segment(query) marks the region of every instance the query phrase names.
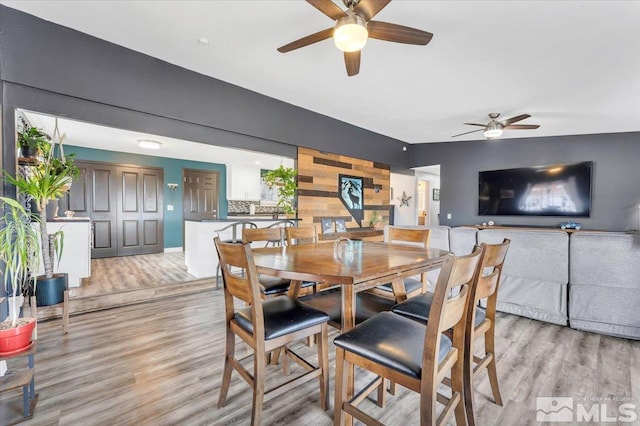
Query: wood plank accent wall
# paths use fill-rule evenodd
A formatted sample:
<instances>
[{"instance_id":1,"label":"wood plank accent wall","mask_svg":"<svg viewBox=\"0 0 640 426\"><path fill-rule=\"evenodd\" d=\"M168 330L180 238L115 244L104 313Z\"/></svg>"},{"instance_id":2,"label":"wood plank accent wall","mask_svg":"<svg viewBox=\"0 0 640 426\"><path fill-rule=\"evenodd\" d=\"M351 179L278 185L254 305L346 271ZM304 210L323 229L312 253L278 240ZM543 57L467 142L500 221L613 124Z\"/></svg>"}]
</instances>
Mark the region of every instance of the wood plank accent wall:
<instances>
[{"instance_id":1,"label":"wood plank accent wall","mask_svg":"<svg viewBox=\"0 0 640 426\"><path fill-rule=\"evenodd\" d=\"M298 174L298 217L303 220L302 225L312 223L319 223L321 218L345 218L347 227L354 228L358 226L338 197L338 178L339 174L363 177L364 201L363 199L364 213L363 227L368 227L372 212L377 209L385 224L389 222L390 178L390 166L386 164L318 151L299 147L297 160ZM382 187L377 194L374 189L374 185Z\"/></svg>"}]
</instances>

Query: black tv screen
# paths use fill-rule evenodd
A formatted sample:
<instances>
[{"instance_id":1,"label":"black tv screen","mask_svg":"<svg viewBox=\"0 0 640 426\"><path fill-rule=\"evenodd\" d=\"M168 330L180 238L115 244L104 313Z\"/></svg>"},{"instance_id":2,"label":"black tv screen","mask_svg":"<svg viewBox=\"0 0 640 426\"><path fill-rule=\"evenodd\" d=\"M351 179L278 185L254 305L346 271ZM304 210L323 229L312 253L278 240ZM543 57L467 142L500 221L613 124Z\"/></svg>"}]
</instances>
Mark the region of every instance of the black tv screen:
<instances>
[{"instance_id":1,"label":"black tv screen","mask_svg":"<svg viewBox=\"0 0 640 426\"><path fill-rule=\"evenodd\" d=\"M553 216L586 217L590 216L591 196L591 181L593 162L584 162L575 164L561 164L479 172L479 215Z\"/></svg>"}]
</instances>

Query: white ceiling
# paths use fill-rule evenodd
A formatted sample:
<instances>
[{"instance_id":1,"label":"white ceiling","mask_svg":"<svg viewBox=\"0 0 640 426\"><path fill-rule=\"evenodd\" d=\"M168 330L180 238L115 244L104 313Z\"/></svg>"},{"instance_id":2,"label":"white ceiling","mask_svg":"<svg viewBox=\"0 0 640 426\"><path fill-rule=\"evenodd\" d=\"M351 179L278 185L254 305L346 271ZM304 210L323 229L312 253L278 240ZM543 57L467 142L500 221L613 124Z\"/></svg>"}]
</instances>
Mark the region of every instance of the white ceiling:
<instances>
[{"instance_id":1,"label":"white ceiling","mask_svg":"<svg viewBox=\"0 0 640 426\"><path fill-rule=\"evenodd\" d=\"M422 1L394 0L374 19L419 28L435 34L428 46L414 46L371 40L364 49L360 74L347 78L342 57L330 39L283 55L275 48L332 25L332 21L304 1L231 0L227 1L56 1L0 0L3 4L181 66L409 143L434 142L479 139L480 132L451 140L451 135L474 129L462 122L486 122L488 112L501 112L503 118L527 112L533 116L520 124L541 124L540 130L506 131L502 138L640 131L640 1ZM197 43L200 37L206 37L211 44Z\"/></svg>"}]
</instances>

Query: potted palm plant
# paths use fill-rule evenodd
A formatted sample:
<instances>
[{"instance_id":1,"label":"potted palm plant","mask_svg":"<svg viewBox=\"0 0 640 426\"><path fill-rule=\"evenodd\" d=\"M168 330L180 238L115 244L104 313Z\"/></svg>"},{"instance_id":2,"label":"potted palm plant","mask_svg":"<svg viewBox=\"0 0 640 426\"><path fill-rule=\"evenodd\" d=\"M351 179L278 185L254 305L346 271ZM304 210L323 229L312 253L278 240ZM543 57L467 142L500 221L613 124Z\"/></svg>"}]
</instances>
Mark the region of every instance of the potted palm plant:
<instances>
[{"instance_id":1,"label":"potted palm plant","mask_svg":"<svg viewBox=\"0 0 640 426\"><path fill-rule=\"evenodd\" d=\"M277 204L277 211L282 211L289 215L295 215L295 211L293 204L297 188L297 183L296 179L297 171L292 168L286 167L281 163L277 169L267 171L263 178L266 184L272 188L277 190L277 195L278 199Z\"/></svg>"},{"instance_id":2,"label":"potted palm plant","mask_svg":"<svg viewBox=\"0 0 640 426\"><path fill-rule=\"evenodd\" d=\"M46 306L62 302L67 285L67 274L63 273L54 274L54 262L57 256L58 262L62 252L64 237L62 230L50 235L47 230L46 208L50 200L57 200L64 196L68 190L70 181L79 175L79 169L74 165L72 156L54 157L48 154L44 161L32 167L28 167L26 173L20 173L13 177L5 172L5 180L15 186L19 192L31 198L36 205L39 216L38 221L40 232L40 243L44 276L37 276L37 283L35 292L38 305Z\"/></svg>"},{"instance_id":3,"label":"potted palm plant","mask_svg":"<svg viewBox=\"0 0 640 426\"><path fill-rule=\"evenodd\" d=\"M18 318L21 305L22 295L28 291L29 285L33 279L30 271L37 270L39 261L38 252L40 248L40 236L37 228L32 225L33 215L25 210L23 206L15 200L8 198L0 197L0 202L3 214L0 220L3 226L0 230L0 260L5 266L0 272L3 276L6 293L13 296L9 298L10 305L10 318L0 324L0 356L15 353L28 347L31 341L32 332L36 323L36 318Z\"/></svg>"}]
</instances>

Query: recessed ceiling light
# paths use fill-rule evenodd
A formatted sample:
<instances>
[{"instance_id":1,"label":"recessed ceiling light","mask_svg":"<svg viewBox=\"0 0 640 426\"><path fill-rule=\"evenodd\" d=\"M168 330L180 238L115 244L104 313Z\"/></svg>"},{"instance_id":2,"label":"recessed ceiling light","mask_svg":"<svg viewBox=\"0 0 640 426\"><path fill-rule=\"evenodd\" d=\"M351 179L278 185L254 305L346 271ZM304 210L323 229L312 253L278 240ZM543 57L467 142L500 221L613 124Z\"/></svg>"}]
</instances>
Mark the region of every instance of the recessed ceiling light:
<instances>
[{"instance_id":1,"label":"recessed ceiling light","mask_svg":"<svg viewBox=\"0 0 640 426\"><path fill-rule=\"evenodd\" d=\"M138 139L137 141L139 146L142 148L149 149L158 149L160 148L162 143L158 141L149 139Z\"/></svg>"},{"instance_id":2,"label":"recessed ceiling light","mask_svg":"<svg viewBox=\"0 0 640 426\"><path fill-rule=\"evenodd\" d=\"M197 39L200 44L207 45L210 43L208 39L205 37L201 37Z\"/></svg>"},{"instance_id":3,"label":"recessed ceiling light","mask_svg":"<svg viewBox=\"0 0 640 426\"><path fill-rule=\"evenodd\" d=\"M261 163L261 161L257 160L255 161L255 165L260 165Z\"/></svg>"}]
</instances>

